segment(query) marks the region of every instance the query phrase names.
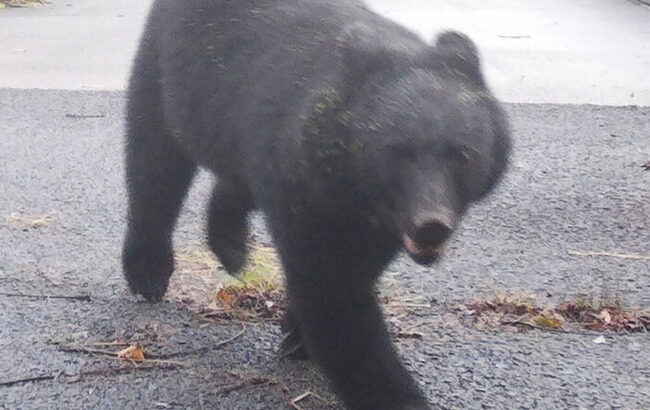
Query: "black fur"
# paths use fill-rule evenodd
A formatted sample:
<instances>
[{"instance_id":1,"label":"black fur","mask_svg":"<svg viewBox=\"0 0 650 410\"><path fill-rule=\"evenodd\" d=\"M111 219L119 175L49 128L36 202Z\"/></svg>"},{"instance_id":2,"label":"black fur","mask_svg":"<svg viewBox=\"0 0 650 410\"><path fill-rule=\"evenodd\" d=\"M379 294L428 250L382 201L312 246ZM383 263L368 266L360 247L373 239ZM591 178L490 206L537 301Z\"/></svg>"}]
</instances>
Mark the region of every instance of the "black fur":
<instances>
[{"instance_id":1,"label":"black fur","mask_svg":"<svg viewBox=\"0 0 650 410\"><path fill-rule=\"evenodd\" d=\"M506 118L484 84L474 43L459 33L445 32L432 47L407 30L371 12L354 0L158 0L154 5L133 67L128 100L126 155L129 212L123 259L125 273L131 290L155 302L164 296L173 267L171 235L180 208L197 166L208 168L220 177L211 202L208 235L210 246L232 274L246 262L247 212L257 208L265 213L285 270L292 328L311 356L323 367L347 405L355 409L425 409L427 402L392 347L373 289L376 279L402 246L403 234L440 243L448 237L439 226L453 228L471 202L481 199L492 189L506 167L509 145ZM430 235L418 234L425 225ZM447 221L433 226L429 220Z\"/></svg>"}]
</instances>

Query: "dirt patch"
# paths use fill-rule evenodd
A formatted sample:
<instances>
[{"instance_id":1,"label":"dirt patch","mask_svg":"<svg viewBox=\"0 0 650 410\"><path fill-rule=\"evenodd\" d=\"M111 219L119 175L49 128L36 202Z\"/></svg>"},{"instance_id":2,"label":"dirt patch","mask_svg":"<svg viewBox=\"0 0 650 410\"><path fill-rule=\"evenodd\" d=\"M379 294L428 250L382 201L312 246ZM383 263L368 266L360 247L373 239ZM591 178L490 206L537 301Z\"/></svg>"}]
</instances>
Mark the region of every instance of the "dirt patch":
<instances>
[{"instance_id":1,"label":"dirt patch","mask_svg":"<svg viewBox=\"0 0 650 410\"><path fill-rule=\"evenodd\" d=\"M176 271L170 284L169 297L184 304L204 319L220 321L256 322L263 321L280 322L286 310L286 295L283 285L281 269L277 254L273 248L253 244L251 248L248 264L236 278L227 274L217 259L207 247L195 246L181 249L176 254ZM378 297L384 311L390 331L397 339L422 339L431 323L427 321L426 311L431 310L431 305L426 298L406 288L389 273L382 278L378 292Z\"/></svg>"},{"instance_id":2,"label":"dirt patch","mask_svg":"<svg viewBox=\"0 0 650 410\"><path fill-rule=\"evenodd\" d=\"M198 245L179 249L175 255L176 268L171 280L167 295L172 300L182 303L194 312L198 312L211 303L217 290L229 277L216 258L207 247Z\"/></svg>"},{"instance_id":3,"label":"dirt patch","mask_svg":"<svg viewBox=\"0 0 650 410\"><path fill-rule=\"evenodd\" d=\"M273 248L257 246L252 248L247 265L238 277L230 280L216 292L213 303L202 312L202 316L213 318L229 320L250 321L269 320L277 322L281 320L286 308L286 300L281 278L281 270L277 255Z\"/></svg>"},{"instance_id":4,"label":"dirt patch","mask_svg":"<svg viewBox=\"0 0 650 410\"><path fill-rule=\"evenodd\" d=\"M280 264L273 248L252 244L247 265L236 277L228 275L218 260L208 248L200 246L184 248L176 253L176 270L170 286L169 294L172 299L179 301L204 318L214 320L257 321L264 320L279 321L285 309L285 296L282 284Z\"/></svg>"}]
</instances>

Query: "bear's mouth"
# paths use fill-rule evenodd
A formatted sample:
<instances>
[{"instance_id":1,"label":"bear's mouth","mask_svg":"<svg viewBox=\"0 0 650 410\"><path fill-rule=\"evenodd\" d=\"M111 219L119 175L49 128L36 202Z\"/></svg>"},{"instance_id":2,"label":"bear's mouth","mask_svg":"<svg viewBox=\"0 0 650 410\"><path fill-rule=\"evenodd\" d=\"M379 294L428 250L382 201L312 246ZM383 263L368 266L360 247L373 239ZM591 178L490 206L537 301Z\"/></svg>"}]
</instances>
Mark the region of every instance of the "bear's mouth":
<instances>
[{"instance_id":1,"label":"bear's mouth","mask_svg":"<svg viewBox=\"0 0 650 410\"><path fill-rule=\"evenodd\" d=\"M406 251L413 261L421 265L429 265L433 263L441 257L444 251L444 246L428 246L417 242L408 235L404 234L403 237L403 244Z\"/></svg>"}]
</instances>

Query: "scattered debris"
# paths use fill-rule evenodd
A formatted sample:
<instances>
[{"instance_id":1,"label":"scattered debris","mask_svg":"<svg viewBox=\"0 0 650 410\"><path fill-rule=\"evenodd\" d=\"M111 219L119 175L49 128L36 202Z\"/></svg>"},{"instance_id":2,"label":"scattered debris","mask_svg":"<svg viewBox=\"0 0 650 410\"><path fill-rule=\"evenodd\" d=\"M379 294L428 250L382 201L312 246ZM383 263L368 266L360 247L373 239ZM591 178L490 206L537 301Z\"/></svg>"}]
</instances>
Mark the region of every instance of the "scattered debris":
<instances>
[{"instance_id":1,"label":"scattered debris","mask_svg":"<svg viewBox=\"0 0 650 410\"><path fill-rule=\"evenodd\" d=\"M69 344L62 342L53 342L52 344L59 346L59 350L65 352L72 352L99 355L130 361L134 364L143 362L152 363L173 363L179 365L182 363L169 361L168 359L203 353L221 348L223 346L232 342L243 335L246 327L242 326L242 330L230 338L220 341L213 345L167 353L156 354L151 352L145 352L144 348L136 344L122 341L93 343L88 345L78 344ZM113 347L127 347L118 351L95 348L104 346Z\"/></svg>"},{"instance_id":2,"label":"scattered debris","mask_svg":"<svg viewBox=\"0 0 650 410\"><path fill-rule=\"evenodd\" d=\"M603 305L588 303L584 301L576 302L562 302L556 309L557 312L572 322L577 323L590 330L597 331L632 332L637 332L650 331L650 312L637 312L624 310L620 303L607 304Z\"/></svg>"},{"instance_id":3,"label":"scattered debris","mask_svg":"<svg viewBox=\"0 0 650 410\"><path fill-rule=\"evenodd\" d=\"M569 325L576 325L592 331L635 332L641 332L650 331L650 312L625 311L620 303L602 304L595 304L583 299L574 302L570 301L561 303L554 307L542 307L537 305L532 297L518 297L498 295L495 299L484 301L474 301L467 304L463 307L465 315L472 319L472 323L482 328L494 328L504 325L509 326L533 328L544 330L557 331L562 330Z\"/></svg>"},{"instance_id":4,"label":"scattered debris","mask_svg":"<svg viewBox=\"0 0 650 410\"><path fill-rule=\"evenodd\" d=\"M248 322L269 321L280 323L286 310L286 296L281 279L281 267L274 249L262 246L251 245L249 263L236 278L226 276L224 271L220 276L215 276L215 272L224 270L209 249L198 246L182 249L176 253L177 271L170 287L171 298L178 300L192 309L203 319L229 321ZM379 300L383 304L391 332L399 340L416 340L424 338L425 332L419 330L427 327L424 323L414 326L411 320L405 321L405 317L417 310L431 308L431 304L426 300L414 299L412 295L401 294L396 283L384 281L382 288L391 295L379 295Z\"/></svg>"},{"instance_id":5,"label":"scattered debris","mask_svg":"<svg viewBox=\"0 0 650 410\"><path fill-rule=\"evenodd\" d=\"M216 318L221 319L247 321L268 320L280 322L286 308L284 292L278 290L272 291L263 291L255 288L226 286L217 293L218 306L214 306L203 311L202 316L206 318Z\"/></svg>"},{"instance_id":6,"label":"scattered debris","mask_svg":"<svg viewBox=\"0 0 650 410\"><path fill-rule=\"evenodd\" d=\"M515 315L519 316L526 315L537 315L543 310L536 306L532 296L528 295L512 295L506 292L500 291L495 291L494 297L490 300L469 302L466 306L469 310L466 312L471 315L480 314L484 312L491 312L509 315Z\"/></svg>"},{"instance_id":7,"label":"scattered debris","mask_svg":"<svg viewBox=\"0 0 650 410\"><path fill-rule=\"evenodd\" d=\"M650 330L650 313L626 312L618 305L596 307L587 303L578 302L573 304L566 302L555 307L539 306L532 295L514 296L505 292L496 292L491 300L473 301L464 305L461 320L471 319L472 325L482 328L493 328L505 326L514 331L526 328L554 331L565 331L572 324L593 331L637 332ZM280 280L280 267L274 249L265 247L252 247L249 264L237 278L231 279L214 293L209 303L201 305L198 313L202 318L246 322L268 320L280 323L286 310L285 293ZM428 300L413 299L413 295L392 282L384 280L381 293L378 297L383 306L390 331L397 339L415 340L424 338L426 326L422 324L414 325L414 319L420 315L415 311L432 309ZM202 275L219 269L218 261L207 251L189 252L176 256L181 261L182 271L196 271ZM568 251L575 256L608 256L631 259L646 259L644 255L622 254L603 252L588 252Z\"/></svg>"},{"instance_id":8,"label":"scattered debris","mask_svg":"<svg viewBox=\"0 0 650 410\"><path fill-rule=\"evenodd\" d=\"M230 320L249 321L270 320L278 322L282 319L286 306L285 293L281 285L280 276L280 267L274 249L265 247L255 247L251 252L248 265L244 269L236 278L231 279L217 291L212 303L200 312L203 317Z\"/></svg>"}]
</instances>

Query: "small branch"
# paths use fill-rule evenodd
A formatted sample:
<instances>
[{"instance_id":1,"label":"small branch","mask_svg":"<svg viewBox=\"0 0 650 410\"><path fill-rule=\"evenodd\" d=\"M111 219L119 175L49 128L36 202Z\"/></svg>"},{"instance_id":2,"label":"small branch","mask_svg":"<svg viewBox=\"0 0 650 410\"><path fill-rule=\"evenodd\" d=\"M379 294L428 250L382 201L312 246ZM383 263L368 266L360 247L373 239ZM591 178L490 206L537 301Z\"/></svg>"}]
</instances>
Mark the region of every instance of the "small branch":
<instances>
[{"instance_id":1,"label":"small branch","mask_svg":"<svg viewBox=\"0 0 650 410\"><path fill-rule=\"evenodd\" d=\"M56 299L75 300L89 302L91 301L91 297L88 295L76 295L71 296L63 295L37 295L17 293L10 293L0 292L0 296L11 297L17 297L39 299L45 300L50 299Z\"/></svg>"},{"instance_id":2,"label":"small branch","mask_svg":"<svg viewBox=\"0 0 650 410\"><path fill-rule=\"evenodd\" d=\"M585 252L568 250L568 254L576 256L583 256L588 257L592 256L595 257L602 256L619 258L623 259L642 260L650 260L650 256L645 255L633 254L626 254L616 253L601 251L589 251Z\"/></svg>"},{"instance_id":3,"label":"small branch","mask_svg":"<svg viewBox=\"0 0 650 410\"><path fill-rule=\"evenodd\" d=\"M47 375L30 377L12 380L4 382L0 382L0 387L10 387L15 385L33 382L44 381L49 380L53 380L59 375L58 374L54 375Z\"/></svg>"},{"instance_id":4,"label":"small branch","mask_svg":"<svg viewBox=\"0 0 650 410\"><path fill-rule=\"evenodd\" d=\"M328 403L327 401L317 394L310 391L308 391L292 399L290 403L293 408L297 410L302 410L302 406L301 408L297 403L311 396L315 398L324 403Z\"/></svg>"},{"instance_id":5,"label":"small branch","mask_svg":"<svg viewBox=\"0 0 650 410\"><path fill-rule=\"evenodd\" d=\"M81 353L106 356L115 359L122 360L126 360L136 366L138 366L143 363L148 363L165 365L184 366L186 365L184 363L170 360L163 360L152 355L146 354L145 360L138 362L119 357L119 352L107 350L88 348L84 346L64 346L59 348L60 351L65 352ZM121 344L112 344L118 346Z\"/></svg>"},{"instance_id":6,"label":"small branch","mask_svg":"<svg viewBox=\"0 0 650 410\"><path fill-rule=\"evenodd\" d=\"M148 357L155 359L167 359L177 357L203 353L214 350L218 349L223 346L232 342L243 335L246 329L245 326L242 326L242 330L231 338L221 341L214 345L193 349L186 350L163 354L149 354Z\"/></svg>"},{"instance_id":7,"label":"small branch","mask_svg":"<svg viewBox=\"0 0 650 410\"><path fill-rule=\"evenodd\" d=\"M92 354L96 354L114 357L117 357L117 352L109 351L110 350L90 349L82 346L76 347L71 347L65 346L58 349L63 352L81 353Z\"/></svg>"},{"instance_id":8,"label":"small branch","mask_svg":"<svg viewBox=\"0 0 650 410\"><path fill-rule=\"evenodd\" d=\"M86 376L111 376L131 372L144 371L160 369L174 369L180 367L182 364L175 362L163 362L165 363L155 362L162 365L150 366L124 367L82 372L74 374L68 374L61 372L50 375L45 375L23 378L2 382L0 382L0 387L10 387L16 385L33 382L53 380L63 377L68 379L67 382L75 382Z\"/></svg>"},{"instance_id":9,"label":"small branch","mask_svg":"<svg viewBox=\"0 0 650 410\"><path fill-rule=\"evenodd\" d=\"M167 360L171 358L202 353L217 349L233 341L243 335L246 327L242 326L242 330L231 338L221 341L214 345L193 349L164 354L145 353L145 360L139 363L148 363L169 364L179 366L185 365L183 363ZM59 350L63 352L68 352L107 356L114 359L125 360L119 356L119 352L110 350L91 348L81 345L59 345ZM94 346L122 346L126 344L122 342L112 343L95 343ZM134 365L137 363L131 360Z\"/></svg>"},{"instance_id":10,"label":"small branch","mask_svg":"<svg viewBox=\"0 0 650 410\"><path fill-rule=\"evenodd\" d=\"M540 326L530 323L524 321L515 320L511 321L504 321L498 322L502 325L522 326L549 332L558 333L571 334L591 336L596 336L600 334L596 332L572 331L573 330L556 329Z\"/></svg>"},{"instance_id":11,"label":"small branch","mask_svg":"<svg viewBox=\"0 0 650 410\"><path fill-rule=\"evenodd\" d=\"M98 342L87 344L87 346L116 346L120 347L124 346L127 347L131 345L132 344L126 341L117 341L115 342Z\"/></svg>"},{"instance_id":12,"label":"small branch","mask_svg":"<svg viewBox=\"0 0 650 410\"><path fill-rule=\"evenodd\" d=\"M417 308L425 308L429 309L431 308L431 304L427 303L422 303L402 302L398 300L397 301L393 301L386 304L392 307Z\"/></svg>"},{"instance_id":13,"label":"small branch","mask_svg":"<svg viewBox=\"0 0 650 410\"><path fill-rule=\"evenodd\" d=\"M267 384L278 383L273 380L262 376L256 375L257 376L250 377L240 382L229 385L224 386L216 390L216 395L221 395L233 392L234 391L240 390L246 387L254 386L258 385Z\"/></svg>"}]
</instances>

